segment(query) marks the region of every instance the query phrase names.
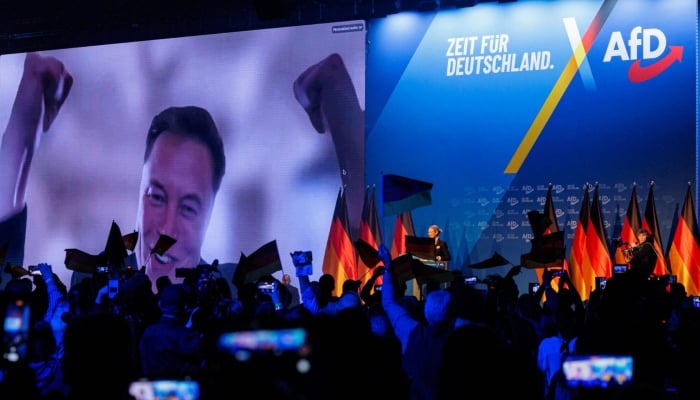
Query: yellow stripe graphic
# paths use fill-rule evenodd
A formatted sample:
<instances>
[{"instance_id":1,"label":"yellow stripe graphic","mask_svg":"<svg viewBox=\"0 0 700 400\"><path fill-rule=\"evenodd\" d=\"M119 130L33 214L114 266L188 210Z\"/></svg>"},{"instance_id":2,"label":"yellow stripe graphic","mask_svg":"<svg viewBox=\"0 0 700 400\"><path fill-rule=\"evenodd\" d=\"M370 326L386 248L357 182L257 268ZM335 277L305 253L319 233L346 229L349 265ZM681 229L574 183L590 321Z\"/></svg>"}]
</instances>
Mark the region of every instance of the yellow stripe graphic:
<instances>
[{"instance_id":1,"label":"yellow stripe graphic","mask_svg":"<svg viewBox=\"0 0 700 400\"><path fill-rule=\"evenodd\" d=\"M517 173L522 164L529 153L551 115L577 71L580 64L584 58L576 55L578 53L583 51L583 45L579 44L576 52L569 60L563 71L528 130L525 136L505 169L504 173L509 174Z\"/></svg>"}]
</instances>

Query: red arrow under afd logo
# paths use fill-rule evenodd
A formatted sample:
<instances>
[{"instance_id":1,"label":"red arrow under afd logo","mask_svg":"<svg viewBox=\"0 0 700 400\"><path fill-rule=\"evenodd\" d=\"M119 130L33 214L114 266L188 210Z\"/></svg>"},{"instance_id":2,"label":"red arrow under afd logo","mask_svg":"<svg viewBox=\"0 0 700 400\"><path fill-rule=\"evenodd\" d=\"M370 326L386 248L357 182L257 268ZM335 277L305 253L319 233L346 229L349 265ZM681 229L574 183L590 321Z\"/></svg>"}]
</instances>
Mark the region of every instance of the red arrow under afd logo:
<instances>
[{"instance_id":1,"label":"red arrow under afd logo","mask_svg":"<svg viewBox=\"0 0 700 400\"><path fill-rule=\"evenodd\" d=\"M670 52L665 56L656 62L650 65L642 67L640 60L636 60L630 67L628 74L629 80L634 83L640 83L653 78L660 74L672 65L675 61L682 62L683 46L669 46Z\"/></svg>"}]
</instances>

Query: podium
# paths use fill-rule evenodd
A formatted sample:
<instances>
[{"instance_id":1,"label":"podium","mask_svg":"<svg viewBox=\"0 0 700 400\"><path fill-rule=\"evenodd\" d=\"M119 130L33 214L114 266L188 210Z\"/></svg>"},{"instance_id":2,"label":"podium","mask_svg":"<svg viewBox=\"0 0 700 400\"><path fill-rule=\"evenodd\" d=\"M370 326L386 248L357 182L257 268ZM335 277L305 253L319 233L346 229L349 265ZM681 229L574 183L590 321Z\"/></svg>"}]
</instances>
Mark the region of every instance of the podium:
<instances>
[{"instance_id":1,"label":"podium","mask_svg":"<svg viewBox=\"0 0 700 400\"><path fill-rule=\"evenodd\" d=\"M449 263L432 260L419 258L409 253L405 253L392 260L391 264L392 270L400 281L405 282L416 279L415 280L420 290L419 296L422 301L424 298L424 285L439 285L446 284L454 280L454 273L446 269Z\"/></svg>"}]
</instances>

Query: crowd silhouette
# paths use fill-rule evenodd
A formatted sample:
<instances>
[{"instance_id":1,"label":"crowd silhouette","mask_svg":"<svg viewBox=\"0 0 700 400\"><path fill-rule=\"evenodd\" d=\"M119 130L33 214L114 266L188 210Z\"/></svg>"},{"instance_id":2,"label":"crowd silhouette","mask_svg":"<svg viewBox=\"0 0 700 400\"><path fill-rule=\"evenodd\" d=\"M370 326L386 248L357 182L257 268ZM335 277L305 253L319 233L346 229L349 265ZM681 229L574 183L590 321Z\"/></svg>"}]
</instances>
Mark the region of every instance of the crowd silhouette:
<instances>
[{"instance_id":1,"label":"crowd silhouette","mask_svg":"<svg viewBox=\"0 0 700 400\"><path fill-rule=\"evenodd\" d=\"M239 286L236 299L214 268L196 269L181 283L160 282L155 294L148 276L139 272L120 277L118 293L109 293L107 280L98 272L67 288L46 263L35 267L41 273L14 277L1 291L3 309L20 298L32 307L26 353L20 360L2 360L0 391L1 399L71 400L84 399L138 399L133 382L194 381L200 389L195 398L332 399L448 399L510 396L525 399L685 399L694 396L700 349L700 312L680 284L662 278L619 273L608 279L604 289L595 289L588 300L582 300L566 274L545 270L537 293L520 293L513 279L521 270L515 266L505 277L494 276L474 286L456 271L452 281L427 293L424 300L406 294L406 284L394 272L387 250L381 247L381 261L364 287L359 281L346 281L342 294L335 295L333 277L325 274L316 282L306 275L297 276L302 302L294 305L284 283L269 275ZM633 360L632 378L623 383L606 376L594 386L572 386L561 365L572 355L627 356ZM233 332L267 333L266 342L246 341L241 349L221 339ZM270 342L269 334L293 329L304 334L302 343ZM375 282L382 276L381 291Z\"/></svg>"}]
</instances>

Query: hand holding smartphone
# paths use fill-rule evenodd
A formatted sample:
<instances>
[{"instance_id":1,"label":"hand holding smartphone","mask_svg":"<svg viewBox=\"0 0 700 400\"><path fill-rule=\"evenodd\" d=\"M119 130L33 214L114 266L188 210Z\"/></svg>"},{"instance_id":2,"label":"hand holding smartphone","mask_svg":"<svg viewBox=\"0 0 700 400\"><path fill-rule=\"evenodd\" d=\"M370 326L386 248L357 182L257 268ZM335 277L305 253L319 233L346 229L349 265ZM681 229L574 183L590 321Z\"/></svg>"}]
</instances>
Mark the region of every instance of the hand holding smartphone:
<instances>
[{"instance_id":1,"label":"hand holding smartphone","mask_svg":"<svg viewBox=\"0 0 700 400\"><path fill-rule=\"evenodd\" d=\"M28 343L30 324L30 307L29 303L21 299L17 299L7 304L3 321L3 341L2 358L3 364L14 364L26 361L26 356Z\"/></svg>"},{"instance_id":2,"label":"hand holding smartphone","mask_svg":"<svg viewBox=\"0 0 700 400\"><path fill-rule=\"evenodd\" d=\"M539 289L540 287L540 283L538 282L530 282L528 285L529 293L533 295L535 295Z\"/></svg>"},{"instance_id":3,"label":"hand holding smartphone","mask_svg":"<svg viewBox=\"0 0 700 400\"><path fill-rule=\"evenodd\" d=\"M626 355L606 355L592 354L590 355L570 355L565 358L563 362L562 368L568 385L572 387L585 388L607 388L622 387L628 385L631 381L633 377L633 360L632 356Z\"/></svg>"}]
</instances>

